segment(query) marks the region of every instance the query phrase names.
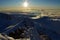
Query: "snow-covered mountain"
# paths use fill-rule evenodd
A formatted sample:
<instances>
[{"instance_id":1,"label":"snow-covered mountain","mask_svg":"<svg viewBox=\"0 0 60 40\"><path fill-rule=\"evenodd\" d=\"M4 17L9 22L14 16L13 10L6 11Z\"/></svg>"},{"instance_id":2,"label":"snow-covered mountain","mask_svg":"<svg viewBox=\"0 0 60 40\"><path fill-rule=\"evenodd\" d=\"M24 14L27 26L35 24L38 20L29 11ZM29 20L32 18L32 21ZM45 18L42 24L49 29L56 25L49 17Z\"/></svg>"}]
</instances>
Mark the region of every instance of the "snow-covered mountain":
<instances>
[{"instance_id":1,"label":"snow-covered mountain","mask_svg":"<svg viewBox=\"0 0 60 40\"><path fill-rule=\"evenodd\" d=\"M37 39L37 38L39 38L40 35L48 35L48 37L50 37L52 40L60 40L60 31L59 30L60 30L60 25L59 24L60 24L60 21L53 21L53 20L50 20L51 18L50 17L43 17L38 19L31 19L30 16L27 15L21 15L21 14L10 14L9 16L8 14L0 13L0 33L4 33L7 34L9 36L13 37L13 38L16 38L16 35L19 39L20 37L28 37L28 36L26 36L26 34L23 36L21 34L24 33L24 30L27 30L26 33L28 30L30 30L28 33L29 36L29 32L32 33L33 36L34 37L36 38L36 40L39 40L39 39ZM30 37L32 37L31 34ZM34 38L31 38L31 40ZM30 29L32 29L30 30ZM33 30L31 31L31 30ZM12 35L13 34L13 36ZM33 32L32 32L33 31ZM20 35L20 36L19 35ZM39 35L39 36L38 36Z\"/></svg>"}]
</instances>

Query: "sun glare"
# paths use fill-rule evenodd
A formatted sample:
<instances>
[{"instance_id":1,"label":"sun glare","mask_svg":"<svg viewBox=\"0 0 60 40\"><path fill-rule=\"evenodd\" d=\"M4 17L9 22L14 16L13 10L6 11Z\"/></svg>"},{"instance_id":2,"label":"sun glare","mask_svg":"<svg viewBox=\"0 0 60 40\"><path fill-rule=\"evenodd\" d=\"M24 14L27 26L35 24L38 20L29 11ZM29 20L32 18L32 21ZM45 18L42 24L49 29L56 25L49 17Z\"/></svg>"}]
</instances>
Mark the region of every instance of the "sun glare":
<instances>
[{"instance_id":1,"label":"sun glare","mask_svg":"<svg viewBox=\"0 0 60 40\"><path fill-rule=\"evenodd\" d=\"M26 7L28 7L28 3L26 2L24 2L23 6Z\"/></svg>"}]
</instances>

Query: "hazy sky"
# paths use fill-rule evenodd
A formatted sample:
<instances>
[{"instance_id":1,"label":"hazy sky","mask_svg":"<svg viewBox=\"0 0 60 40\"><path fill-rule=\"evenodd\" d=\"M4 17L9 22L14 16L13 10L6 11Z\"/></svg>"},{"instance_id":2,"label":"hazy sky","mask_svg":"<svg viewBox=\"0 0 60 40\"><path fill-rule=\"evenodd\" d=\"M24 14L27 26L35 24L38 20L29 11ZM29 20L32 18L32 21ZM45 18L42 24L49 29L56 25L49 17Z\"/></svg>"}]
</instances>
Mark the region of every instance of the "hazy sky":
<instances>
[{"instance_id":1,"label":"hazy sky","mask_svg":"<svg viewBox=\"0 0 60 40\"><path fill-rule=\"evenodd\" d=\"M30 7L49 7L56 8L60 8L60 0L28 0L29 6ZM24 2L24 0L0 0L0 8L11 7L22 7L22 6Z\"/></svg>"}]
</instances>

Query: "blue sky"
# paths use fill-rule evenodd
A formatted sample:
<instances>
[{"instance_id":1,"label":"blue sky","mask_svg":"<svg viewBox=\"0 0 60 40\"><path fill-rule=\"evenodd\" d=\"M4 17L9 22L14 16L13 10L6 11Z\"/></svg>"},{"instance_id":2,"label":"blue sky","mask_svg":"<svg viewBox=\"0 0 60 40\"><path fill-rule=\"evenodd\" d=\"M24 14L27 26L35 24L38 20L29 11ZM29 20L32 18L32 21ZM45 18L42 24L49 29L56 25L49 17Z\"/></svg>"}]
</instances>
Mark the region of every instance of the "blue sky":
<instances>
[{"instance_id":1,"label":"blue sky","mask_svg":"<svg viewBox=\"0 0 60 40\"><path fill-rule=\"evenodd\" d=\"M60 8L60 0L28 0L29 6L32 7L49 7L56 8ZM0 0L0 8L9 7L22 7L22 5L24 2L24 0Z\"/></svg>"}]
</instances>

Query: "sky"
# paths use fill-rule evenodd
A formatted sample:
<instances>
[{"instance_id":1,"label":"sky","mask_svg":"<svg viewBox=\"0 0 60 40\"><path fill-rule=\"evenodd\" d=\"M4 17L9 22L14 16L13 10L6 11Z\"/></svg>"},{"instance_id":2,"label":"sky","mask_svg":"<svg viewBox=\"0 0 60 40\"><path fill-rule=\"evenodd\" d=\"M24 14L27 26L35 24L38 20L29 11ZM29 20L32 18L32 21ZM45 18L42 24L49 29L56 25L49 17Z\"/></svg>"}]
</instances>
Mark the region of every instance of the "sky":
<instances>
[{"instance_id":1,"label":"sky","mask_svg":"<svg viewBox=\"0 0 60 40\"><path fill-rule=\"evenodd\" d=\"M27 0L29 5L27 6L32 7L40 7L53 8L60 8L60 0ZM25 1L26 0L0 0L0 8L4 8L17 7L24 7L22 6Z\"/></svg>"}]
</instances>

